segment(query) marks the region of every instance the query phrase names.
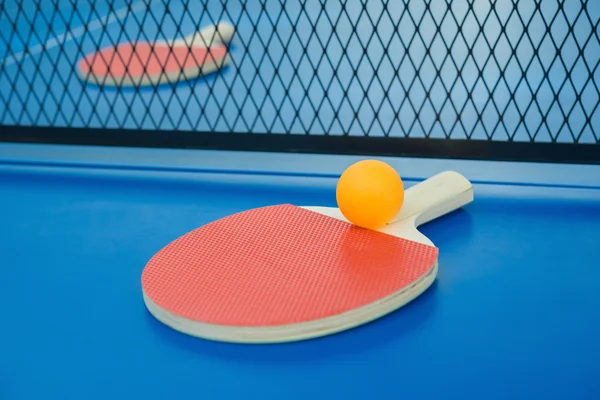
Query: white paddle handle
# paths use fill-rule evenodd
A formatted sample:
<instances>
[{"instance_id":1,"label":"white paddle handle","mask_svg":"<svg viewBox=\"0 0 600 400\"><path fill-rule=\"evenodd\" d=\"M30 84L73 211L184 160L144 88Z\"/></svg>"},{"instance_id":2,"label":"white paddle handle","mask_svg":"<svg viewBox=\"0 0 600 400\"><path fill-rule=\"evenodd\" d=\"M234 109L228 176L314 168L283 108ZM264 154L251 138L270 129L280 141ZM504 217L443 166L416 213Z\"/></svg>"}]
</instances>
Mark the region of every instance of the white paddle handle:
<instances>
[{"instance_id":1,"label":"white paddle handle","mask_svg":"<svg viewBox=\"0 0 600 400\"><path fill-rule=\"evenodd\" d=\"M235 32L235 27L231 24L227 22L220 22L216 25L211 25L206 27L201 30L190 35L183 39L179 39L175 41L174 45L183 45L199 47L210 47L216 43L220 43L225 44L231 41Z\"/></svg>"},{"instance_id":2,"label":"white paddle handle","mask_svg":"<svg viewBox=\"0 0 600 400\"><path fill-rule=\"evenodd\" d=\"M402 209L399 213L389 224L390 224L410 218L414 218L414 225L418 226L451 212L473 201L473 188L471 182L459 173L452 171L447 171L436 175L411 187L405 191L405 197Z\"/></svg>"}]
</instances>

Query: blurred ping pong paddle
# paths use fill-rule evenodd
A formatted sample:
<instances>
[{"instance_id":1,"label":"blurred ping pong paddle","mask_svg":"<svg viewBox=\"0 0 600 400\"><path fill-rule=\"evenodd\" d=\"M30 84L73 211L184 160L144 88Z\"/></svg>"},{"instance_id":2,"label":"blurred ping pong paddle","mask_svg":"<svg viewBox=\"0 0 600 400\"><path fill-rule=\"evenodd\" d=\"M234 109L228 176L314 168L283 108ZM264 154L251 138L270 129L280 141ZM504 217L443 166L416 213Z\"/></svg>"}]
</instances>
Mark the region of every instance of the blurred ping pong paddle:
<instances>
[{"instance_id":1,"label":"blurred ping pong paddle","mask_svg":"<svg viewBox=\"0 0 600 400\"><path fill-rule=\"evenodd\" d=\"M472 184L456 172L444 172L407 189L403 206L398 216L389 224L378 231L361 228L349 223L336 207L300 207L288 204L264 207L234 214L198 228L173 241L151 258L142 274L143 297L147 308L158 320L178 331L194 336L221 341L247 343L267 343L291 341L312 338L348 329L378 318L408 303L427 289L435 279L438 271L438 250L431 241L417 230L418 226L463 206L473 200Z\"/></svg>"},{"instance_id":2,"label":"blurred ping pong paddle","mask_svg":"<svg viewBox=\"0 0 600 400\"><path fill-rule=\"evenodd\" d=\"M206 75L223 67L230 62L227 44L232 39L235 29L230 23L221 22L217 25L211 25L182 39L171 41L159 41L153 42L141 41L125 43L107 47L92 53L80 60L77 66L79 75L84 81L105 86L123 86L156 85L176 82L186 79L193 79L200 75Z\"/></svg>"}]
</instances>

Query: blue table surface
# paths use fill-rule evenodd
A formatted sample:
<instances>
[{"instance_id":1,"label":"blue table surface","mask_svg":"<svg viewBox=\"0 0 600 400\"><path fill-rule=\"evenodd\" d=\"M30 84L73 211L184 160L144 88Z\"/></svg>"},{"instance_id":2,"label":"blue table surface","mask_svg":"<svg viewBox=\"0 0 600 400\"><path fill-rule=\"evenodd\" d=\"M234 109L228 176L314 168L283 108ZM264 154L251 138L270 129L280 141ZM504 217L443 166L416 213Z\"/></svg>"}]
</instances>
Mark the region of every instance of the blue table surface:
<instances>
[{"instance_id":1,"label":"blue table surface","mask_svg":"<svg viewBox=\"0 0 600 400\"><path fill-rule=\"evenodd\" d=\"M157 322L146 310L141 297L140 274L149 258L166 243L201 224L248 208L286 202L302 205L335 205L336 177L355 157L44 146L1 145L0 154L0 302L3 306L0 334L0 399L118 399L247 398L556 398L599 398L600 325L598 321L600 266L597 260L600 224L600 167L569 165L560 166L444 160L388 159L404 177L407 186L443 169L456 169L475 183L475 201L463 209L421 228L440 249L440 271L436 283L413 303L377 321L346 332L314 340L279 345L243 345L212 342L182 335Z\"/></svg>"}]
</instances>

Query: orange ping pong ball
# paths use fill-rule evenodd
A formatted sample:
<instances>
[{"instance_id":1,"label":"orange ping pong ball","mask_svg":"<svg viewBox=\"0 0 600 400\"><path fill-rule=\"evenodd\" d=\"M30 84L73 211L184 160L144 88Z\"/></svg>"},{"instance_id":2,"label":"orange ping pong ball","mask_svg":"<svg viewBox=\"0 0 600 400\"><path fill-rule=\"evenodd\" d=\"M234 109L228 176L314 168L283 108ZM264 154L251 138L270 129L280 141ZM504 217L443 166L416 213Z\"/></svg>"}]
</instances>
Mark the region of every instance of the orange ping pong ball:
<instances>
[{"instance_id":1,"label":"orange ping pong ball","mask_svg":"<svg viewBox=\"0 0 600 400\"><path fill-rule=\"evenodd\" d=\"M404 201L404 187L401 178L395 169L386 163L378 160L362 160L351 165L343 172L338 181L336 189L336 196L338 207L346 219L357 226L370 229L377 229L382 227L394 218L400 210Z\"/></svg>"}]
</instances>

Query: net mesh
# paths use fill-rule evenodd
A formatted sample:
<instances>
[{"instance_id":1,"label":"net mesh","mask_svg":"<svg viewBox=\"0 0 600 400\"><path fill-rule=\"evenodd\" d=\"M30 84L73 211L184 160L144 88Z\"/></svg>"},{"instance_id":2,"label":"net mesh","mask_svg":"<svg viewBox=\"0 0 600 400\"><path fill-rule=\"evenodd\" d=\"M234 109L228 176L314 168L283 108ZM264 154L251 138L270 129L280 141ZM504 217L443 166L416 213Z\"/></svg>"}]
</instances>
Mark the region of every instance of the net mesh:
<instances>
[{"instance_id":1,"label":"net mesh","mask_svg":"<svg viewBox=\"0 0 600 400\"><path fill-rule=\"evenodd\" d=\"M142 0L138 1L8 0L0 2L0 125L17 126L183 131L188 132L340 136L407 138L596 144L600 143L599 37L600 1L523 0L519 1L415 0L410 1L354 0L327 1L309 0ZM88 54L119 43L135 41L174 41L221 21L230 22L237 30L229 46L231 61L227 66L207 75L159 85L124 87L89 83L77 73L77 63Z\"/></svg>"}]
</instances>

